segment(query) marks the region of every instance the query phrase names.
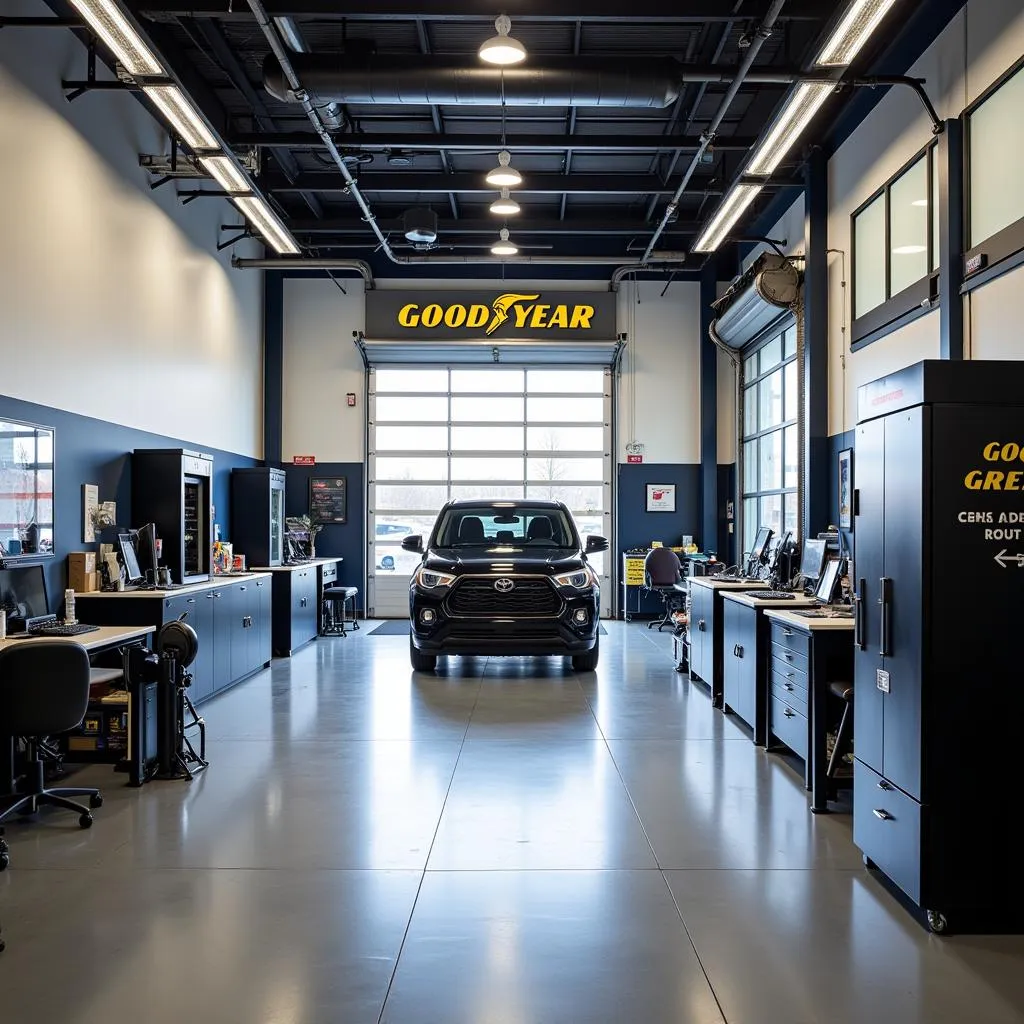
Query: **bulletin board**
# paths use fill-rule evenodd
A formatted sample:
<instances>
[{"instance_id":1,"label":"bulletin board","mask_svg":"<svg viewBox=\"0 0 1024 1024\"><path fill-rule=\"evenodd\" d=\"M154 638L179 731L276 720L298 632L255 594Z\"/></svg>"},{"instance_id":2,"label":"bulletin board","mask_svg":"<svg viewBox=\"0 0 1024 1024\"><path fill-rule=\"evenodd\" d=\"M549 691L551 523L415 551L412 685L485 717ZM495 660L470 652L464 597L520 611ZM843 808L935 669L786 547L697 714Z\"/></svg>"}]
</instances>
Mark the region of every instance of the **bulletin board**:
<instances>
[{"instance_id":1,"label":"bulletin board","mask_svg":"<svg viewBox=\"0 0 1024 1024\"><path fill-rule=\"evenodd\" d=\"M343 524L347 522L347 481L345 477L310 477L309 510L310 520L316 524Z\"/></svg>"}]
</instances>

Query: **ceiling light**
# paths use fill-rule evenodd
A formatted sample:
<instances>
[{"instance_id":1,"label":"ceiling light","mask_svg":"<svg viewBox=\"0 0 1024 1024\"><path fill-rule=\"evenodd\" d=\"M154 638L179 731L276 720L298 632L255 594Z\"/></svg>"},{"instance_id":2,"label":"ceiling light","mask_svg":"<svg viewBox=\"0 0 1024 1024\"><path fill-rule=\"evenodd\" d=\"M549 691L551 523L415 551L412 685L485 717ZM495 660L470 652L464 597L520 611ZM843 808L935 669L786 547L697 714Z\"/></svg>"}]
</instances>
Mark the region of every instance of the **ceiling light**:
<instances>
[{"instance_id":1,"label":"ceiling light","mask_svg":"<svg viewBox=\"0 0 1024 1024\"><path fill-rule=\"evenodd\" d=\"M233 201L244 215L278 254L298 254L299 248L277 216L273 213L262 198L255 196L235 198Z\"/></svg>"},{"instance_id":2,"label":"ceiling light","mask_svg":"<svg viewBox=\"0 0 1024 1024\"><path fill-rule=\"evenodd\" d=\"M490 251L493 255L500 256L511 256L516 255L519 251L518 247L509 238L509 232L507 228L502 228L499 234L499 241L493 244Z\"/></svg>"},{"instance_id":3,"label":"ceiling light","mask_svg":"<svg viewBox=\"0 0 1024 1024\"><path fill-rule=\"evenodd\" d=\"M507 16L502 14L495 21L496 36L485 41L480 47L478 53L479 57L486 62L497 65L512 65L522 62L527 56L525 48L521 42L510 36L511 22Z\"/></svg>"},{"instance_id":4,"label":"ceiling light","mask_svg":"<svg viewBox=\"0 0 1024 1024\"><path fill-rule=\"evenodd\" d=\"M111 50L130 74L157 76L166 73L158 60L113 0L71 0L72 4L93 30Z\"/></svg>"},{"instance_id":5,"label":"ceiling light","mask_svg":"<svg viewBox=\"0 0 1024 1024\"><path fill-rule=\"evenodd\" d=\"M911 205L915 207L926 207L929 205L929 201L926 199L919 199L912 201Z\"/></svg>"},{"instance_id":6,"label":"ceiling light","mask_svg":"<svg viewBox=\"0 0 1024 1024\"><path fill-rule=\"evenodd\" d=\"M694 252L710 252L717 249L743 213L761 191L763 186L759 184L744 184L736 184L730 191L710 222L701 234L694 247Z\"/></svg>"},{"instance_id":7,"label":"ceiling light","mask_svg":"<svg viewBox=\"0 0 1024 1024\"><path fill-rule=\"evenodd\" d=\"M163 86L144 86L143 92L157 106L188 146L193 149L219 149L217 141L201 116L178 86L165 85Z\"/></svg>"},{"instance_id":8,"label":"ceiling light","mask_svg":"<svg viewBox=\"0 0 1024 1024\"><path fill-rule=\"evenodd\" d=\"M893 5L894 0L853 0L846 12L815 60L817 66L844 66L850 64L870 36Z\"/></svg>"},{"instance_id":9,"label":"ceiling light","mask_svg":"<svg viewBox=\"0 0 1024 1024\"><path fill-rule=\"evenodd\" d=\"M498 155L498 166L488 172L485 180L488 184L498 187L505 187L522 185L522 176L516 169L510 166L511 156L507 150L501 150Z\"/></svg>"},{"instance_id":10,"label":"ceiling light","mask_svg":"<svg viewBox=\"0 0 1024 1024\"><path fill-rule=\"evenodd\" d=\"M926 252L926 246L909 244L895 247L892 249L892 253L896 255L914 255Z\"/></svg>"},{"instance_id":11,"label":"ceiling light","mask_svg":"<svg viewBox=\"0 0 1024 1024\"><path fill-rule=\"evenodd\" d=\"M515 215L521 213L521 208L517 201L511 198L508 187L503 187L499 198L492 202L489 209L493 214L507 216Z\"/></svg>"},{"instance_id":12,"label":"ceiling light","mask_svg":"<svg viewBox=\"0 0 1024 1024\"><path fill-rule=\"evenodd\" d=\"M782 111L756 150L752 159L744 172L753 175L768 175L772 173L810 122L819 109L836 87L830 82L802 83L791 94Z\"/></svg>"},{"instance_id":13,"label":"ceiling light","mask_svg":"<svg viewBox=\"0 0 1024 1024\"><path fill-rule=\"evenodd\" d=\"M229 193L246 193L252 191L249 182L233 159L227 156L216 156L212 157L202 157L199 162L216 181Z\"/></svg>"}]
</instances>

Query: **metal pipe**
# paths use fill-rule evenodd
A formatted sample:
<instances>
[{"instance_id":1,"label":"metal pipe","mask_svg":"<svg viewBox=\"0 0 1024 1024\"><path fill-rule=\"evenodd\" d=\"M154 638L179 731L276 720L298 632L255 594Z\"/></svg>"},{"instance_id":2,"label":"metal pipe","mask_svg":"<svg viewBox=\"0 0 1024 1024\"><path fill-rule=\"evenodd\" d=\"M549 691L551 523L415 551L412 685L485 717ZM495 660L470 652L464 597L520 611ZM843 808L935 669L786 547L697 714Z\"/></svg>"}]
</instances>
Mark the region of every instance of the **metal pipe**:
<instances>
[{"instance_id":1,"label":"metal pipe","mask_svg":"<svg viewBox=\"0 0 1024 1024\"><path fill-rule=\"evenodd\" d=\"M622 257L563 256L549 255L522 255L513 257L475 256L419 256L397 257L394 261L404 265L554 265L577 266L613 266L627 271L647 268L635 260L624 267ZM373 279L369 265L361 260L317 257L245 258L234 257L231 265L237 269L357 270L370 283ZM684 263L686 253L666 251L654 254L650 263L670 266Z\"/></svg>"},{"instance_id":2,"label":"metal pipe","mask_svg":"<svg viewBox=\"0 0 1024 1024\"><path fill-rule=\"evenodd\" d=\"M723 97L718 109L701 138L700 145L693 156L646 249L641 262L646 263L665 228L675 216L680 201L707 148L712 142L728 110L748 75L755 59L771 31L784 5L786 0L773 0L769 9L756 31L733 81Z\"/></svg>"},{"instance_id":3,"label":"metal pipe","mask_svg":"<svg viewBox=\"0 0 1024 1024\"><path fill-rule=\"evenodd\" d=\"M282 258L243 258L232 256L232 267L236 269L271 269L275 270L294 269L312 269L338 271L350 270L362 276L368 288L372 289L375 285L372 269L367 262L359 259L299 258L288 259Z\"/></svg>"}]
</instances>

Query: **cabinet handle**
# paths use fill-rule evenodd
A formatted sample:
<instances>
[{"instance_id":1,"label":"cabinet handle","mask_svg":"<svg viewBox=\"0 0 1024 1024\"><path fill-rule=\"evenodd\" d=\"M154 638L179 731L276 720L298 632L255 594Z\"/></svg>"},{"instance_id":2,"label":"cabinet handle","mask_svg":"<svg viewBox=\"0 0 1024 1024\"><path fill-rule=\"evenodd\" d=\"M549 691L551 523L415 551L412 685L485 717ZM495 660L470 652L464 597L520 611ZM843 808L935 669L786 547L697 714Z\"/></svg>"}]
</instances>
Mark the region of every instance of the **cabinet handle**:
<instances>
[{"instance_id":1,"label":"cabinet handle","mask_svg":"<svg viewBox=\"0 0 1024 1024\"><path fill-rule=\"evenodd\" d=\"M187 601L188 604L194 604L195 602L195 598L188 598Z\"/></svg>"},{"instance_id":2,"label":"cabinet handle","mask_svg":"<svg viewBox=\"0 0 1024 1024\"><path fill-rule=\"evenodd\" d=\"M865 598L866 579L860 578L858 582L857 590L853 597L855 613L854 618L854 644L861 650L866 649L866 641L864 633L863 612L863 606Z\"/></svg>"},{"instance_id":3,"label":"cabinet handle","mask_svg":"<svg viewBox=\"0 0 1024 1024\"><path fill-rule=\"evenodd\" d=\"M784 683L784 687L787 691L794 692L796 688L790 683Z\"/></svg>"},{"instance_id":4,"label":"cabinet handle","mask_svg":"<svg viewBox=\"0 0 1024 1024\"><path fill-rule=\"evenodd\" d=\"M788 652L784 652L784 658L789 661L793 661L793 656L792 654Z\"/></svg>"},{"instance_id":5,"label":"cabinet handle","mask_svg":"<svg viewBox=\"0 0 1024 1024\"><path fill-rule=\"evenodd\" d=\"M244 585L243 585L239 587L240 592L243 592L248 588Z\"/></svg>"},{"instance_id":6,"label":"cabinet handle","mask_svg":"<svg viewBox=\"0 0 1024 1024\"><path fill-rule=\"evenodd\" d=\"M787 708L784 712L784 716L788 718L795 717L795 712Z\"/></svg>"},{"instance_id":7,"label":"cabinet handle","mask_svg":"<svg viewBox=\"0 0 1024 1024\"><path fill-rule=\"evenodd\" d=\"M880 608L880 646L879 655L884 656L891 655L890 644L891 610L891 578L881 577L879 581L880 589L878 601Z\"/></svg>"},{"instance_id":8,"label":"cabinet handle","mask_svg":"<svg viewBox=\"0 0 1024 1024\"><path fill-rule=\"evenodd\" d=\"M877 786L880 790L887 791L893 791L893 786L884 780L883 780L878 782Z\"/></svg>"},{"instance_id":9,"label":"cabinet handle","mask_svg":"<svg viewBox=\"0 0 1024 1024\"><path fill-rule=\"evenodd\" d=\"M885 821L893 820L893 816L888 811L879 808L875 808L872 813L879 819Z\"/></svg>"},{"instance_id":10,"label":"cabinet handle","mask_svg":"<svg viewBox=\"0 0 1024 1024\"><path fill-rule=\"evenodd\" d=\"M705 631L705 620L701 618L698 622L698 631Z\"/></svg>"},{"instance_id":11,"label":"cabinet handle","mask_svg":"<svg viewBox=\"0 0 1024 1024\"><path fill-rule=\"evenodd\" d=\"M744 649L742 645L734 645L734 655L738 658L742 659L744 655Z\"/></svg>"},{"instance_id":12,"label":"cabinet handle","mask_svg":"<svg viewBox=\"0 0 1024 1024\"><path fill-rule=\"evenodd\" d=\"M794 635L792 630L784 627L781 631L782 635L786 637L791 637Z\"/></svg>"},{"instance_id":13,"label":"cabinet handle","mask_svg":"<svg viewBox=\"0 0 1024 1024\"><path fill-rule=\"evenodd\" d=\"M214 599L216 595L214 593L210 593L206 595L206 600L210 600Z\"/></svg>"}]
</instances>

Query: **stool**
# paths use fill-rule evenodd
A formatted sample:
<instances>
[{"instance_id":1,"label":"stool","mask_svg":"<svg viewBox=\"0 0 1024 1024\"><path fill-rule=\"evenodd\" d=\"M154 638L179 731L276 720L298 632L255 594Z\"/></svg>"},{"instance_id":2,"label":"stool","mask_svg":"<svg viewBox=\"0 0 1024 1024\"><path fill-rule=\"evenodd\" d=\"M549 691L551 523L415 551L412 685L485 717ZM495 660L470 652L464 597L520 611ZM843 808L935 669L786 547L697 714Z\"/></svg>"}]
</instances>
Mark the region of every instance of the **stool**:
<instances>
[{"instance_id":1,"label":"stool","mask_svg":"<svg viewBox=\"0 0 1024 1024\"><path fill-rule=\"evenodd\" d=\"M826 773L828 778L833 778L850 746L853 736L853 708L854 688L852 683L846 682L831 682L828 687L831 693L844 701L843 711L832 752L829 759Z\"/></svg>"},{"instance_id":2,"label":"stool","mask_svg":"<svg viewBox=\"0 0 1024 1024\"><path fill-rule=\"evenodd\" d=\"M322 596L321 623L321 635L336 635L345 636L347 632L346 625L357 631L359 626L356 616L356 599L359 588L352 586L332 585L323 589ZM351 601L351 609L348 608Z\"/></svg>"}]
</instances>

